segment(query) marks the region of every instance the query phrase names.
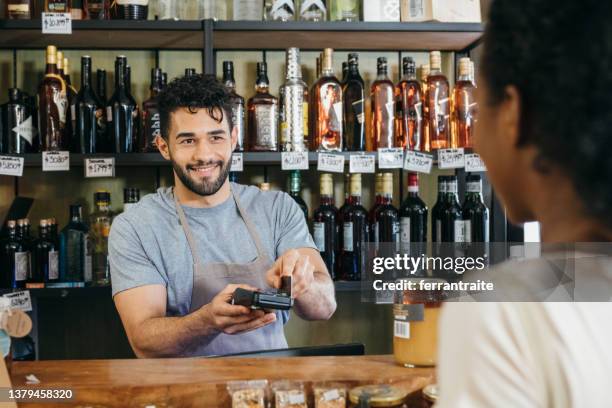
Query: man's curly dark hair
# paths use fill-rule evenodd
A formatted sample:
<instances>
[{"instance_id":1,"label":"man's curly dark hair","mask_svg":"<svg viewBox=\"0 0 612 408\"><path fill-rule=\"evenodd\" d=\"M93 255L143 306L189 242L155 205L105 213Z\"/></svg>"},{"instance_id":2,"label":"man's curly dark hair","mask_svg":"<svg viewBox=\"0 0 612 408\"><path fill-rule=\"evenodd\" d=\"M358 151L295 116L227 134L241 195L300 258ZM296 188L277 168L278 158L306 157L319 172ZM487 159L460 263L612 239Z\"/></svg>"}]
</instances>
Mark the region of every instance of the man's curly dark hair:
<instances>
[{"instance_id":1,"label":"man's curly dark hair","mask_svg":"<svg viewBox=\"0 0 612 408\"><path fill-rule=\"evenodd\" d=\"M609 152L612 141L612 2L597 0L567 1L548 0L493 0L488 21L486 26L480 71L489 91L489 104L496 105L505 98L505 86L512 85L518 89L521 99L520 144L534 144L543 160L563 169L572 181L589 215L600 219L612 227L612 163Z\"/></svg>"},{"instance_id":2,"label":"man's curly dark hair","mask_svg":"<svg viewBox=\"0 0 612 408\"><path fill-rule=\"evenodd\" d=\"M160 116L161 133L163 138L168 139L170 120L170 114L181 108L188 108L190 112L194 113L199 109L206 109L211 117L220 123L226 118L229 126L230 131L233 127L229 91L214 75L201 74L198 74L187 77L178 77L173 80L158 94L157 99Z\"/></svg>"}]
</instances>

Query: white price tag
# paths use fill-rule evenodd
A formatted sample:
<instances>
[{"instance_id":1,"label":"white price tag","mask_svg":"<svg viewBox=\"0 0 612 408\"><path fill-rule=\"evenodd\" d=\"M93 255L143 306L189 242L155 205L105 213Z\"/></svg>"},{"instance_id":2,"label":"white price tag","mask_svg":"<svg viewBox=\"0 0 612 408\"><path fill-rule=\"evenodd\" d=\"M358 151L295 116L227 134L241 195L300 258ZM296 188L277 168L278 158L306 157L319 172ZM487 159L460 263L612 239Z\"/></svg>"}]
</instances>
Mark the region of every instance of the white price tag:
<instances>
[{"instance_id":1,"label":"white price tag","mask_svg":"<svg viewBox=\"0 0 612 408\"><path fill-rule=\"evenodd\" d=\"M281 157L282 155L281 166L282 170L308 170L309 166L308 157L308 152L282 152Z\"/></svg>"},{"instance_id":2,"label":"white price tag","mask_svg":"<svg viewBox=\"0 0 612 408\"><path fill-rule=\"evenodd\" d=\"M403 148L378 148L378 165L380 169L391 169L402 168L403 162Z\"/></svg>"},{"instance_id":3,"label":"white price tag","mask_svg":"<svg viewBox=\"0 0 612 408\"><path fill-rule=\"evenodd\" d=\"M15 292L3 295L3 297L10 300L10 309L18 309L23 311L28 312L32 311L32 306L30 294L31 293L27 290L23 291Z\"/></svg>"},{"instance_id":4,"label":"white price tag","mask_svg":"<svg viewBox=\"0 0 612 408\"><path fill-rule=\"evenodd\" d=\"M72 34L72 21L70 13L48 13L42 12L42 34Z\"/></svg>"},{"instance_id":5,"label":"white price tag","mask_svg":"<svg viewBox=\"0 0 612 408\"><path fill-rule=\"evenodd\" d=\"M407 150L406 153L404 163L404 169L409 171L430 174L431 172L433 161L433 157L429 154L424 153L411 150Z\"/></svg>"},{"instance_id":6,"label":"white price tag","mask_svg":"<svg viewBox=\"0 0 612 408\"><path fill-rule=\"evenodd\" d=\"M20 177L23 175L24 159L23 157L0 156L0 175L16 176Z\"/></svg>"},{"instance_id":7,"label":"white price tag","mask_svg":"<svg viewBox=\"0 0 612 408\"><path fill-rule=\"evenodd\" d=\"M85 178L114 177L115 173L115 158L86 158L85 161Z\"/></svg>"},{"instance_id":8,"label":"white price tag","mask_svg":"<svg viewBox=\"0 0 612 408\"><path fill-rule=\"evenodd\" d=\"M484 163L478 154L473 153L471 154L465 154L465 172L485 172L486 168Z\"/></svg>"},{"instance_id":9,"label":"white price tag","mask_svg":"<svg viewBox=\"0 0 612 408\"><path fill-rule=\"evenodd\" d=\"M349 172L352 173L375 173L375 156L370 154L360 154L358 155L350 155Z\"/></svg>"},{"instance_id":10,"label":"white price tag","mask_svg":"<svg viewBox=\"0 0 612 408\"><path fill-rule=\"evenodd\" d=\"M327 172L344 173L345 159L343 155L339 154L323 153L318 153L318 162L317 169L318 171Z\"/></svg>"},{"instance_id":11,"label":"white price tag","mask_svg":"<svg viewBox=\"0 0 612 408\"><path fill-rule=\"evenodd\" d=\"M42 171L68 171L70 168L69 151L45 151L42 155Z\"/></svg>"},{"instance_id":12,"label":"white price tag","mask_svg":"<svg viewBox=\"0 0 612 408\"><path fill-rule=\"evenodd\" d=\"M233 153L232 157L232 161L230 171L235 172L243 172L244 168L243 153Z\"/></svg>"},{"instance_id":13,"label":"white price tag","mask_svg":"<svg viewBox=\"0 0 612 408\"><path fill-rule=\"evenodd\" d=\"M438 150L438 154L439 166L440 169L448 169L463 168L465 165L464 148L456 148L454 149L442 149Z\"/></svg>"}]
</instances>

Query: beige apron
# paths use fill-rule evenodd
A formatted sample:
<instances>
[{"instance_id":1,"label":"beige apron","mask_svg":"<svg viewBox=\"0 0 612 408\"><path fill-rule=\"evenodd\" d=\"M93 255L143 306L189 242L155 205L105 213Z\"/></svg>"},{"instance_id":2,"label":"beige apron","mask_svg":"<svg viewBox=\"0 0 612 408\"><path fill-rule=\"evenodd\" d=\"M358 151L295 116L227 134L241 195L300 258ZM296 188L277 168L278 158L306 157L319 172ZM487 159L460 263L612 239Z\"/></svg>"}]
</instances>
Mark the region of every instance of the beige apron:
<instances>
[{"instance_id":1,"label":"beige apron","mask_svg":"<svg viewBox=\"0 0 612 408\"><path fill-rule=\"evenodd\" d=\"M198 247L188 223L183 209L175 195L175 204L180 223L186 236L193 260L193 286L191 300L190 313L211 302L213 298L229 284L247 284L262 289L270 288L265 281L265 273L271 267L273 263L266 254L265 249L254 225L243 209L238 198L232 190L231 195L257 249L257 258L248 264L220 263L213 263L203 264L198 254ZM287 343L284 335L282 313L277 310L277 320L273 323L259 329L246 333L231 335L220 333L203 338L201 344L195 349L189 352L187 356L200 356L221 355L270 349L287 348Z\"/></svg>"}]
</instances>

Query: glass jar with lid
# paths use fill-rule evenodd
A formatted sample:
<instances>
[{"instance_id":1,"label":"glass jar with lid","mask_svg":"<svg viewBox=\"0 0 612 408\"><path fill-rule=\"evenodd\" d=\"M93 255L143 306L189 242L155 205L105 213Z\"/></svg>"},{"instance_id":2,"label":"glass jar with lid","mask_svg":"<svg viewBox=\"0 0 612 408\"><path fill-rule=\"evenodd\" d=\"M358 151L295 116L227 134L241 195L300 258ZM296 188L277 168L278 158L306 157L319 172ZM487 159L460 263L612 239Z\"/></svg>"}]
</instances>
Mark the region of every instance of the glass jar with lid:
<instances>
[{"instance_id":1,"label":"glass jar with lid","mask_svg":"<svg viewBox=\"0 0 612 408\"><path fill-rule=\"evenodd\" d=\"M408 392L399 387L385 384L380 385L369 385L356 387L350 390L349 394L350 408L388 407L393 408L406 408L405 402Z\"/></svg>"},{"instance_id":2,"label":"glass jar with lid","mask_svg":"<svg viewBox=\"0 0 612 408\"><path fill-rule=\"evenodd\" d=\"M446 281L440 279L405 279L406 283L412 283L410 287L415 289L398 292L393 306L394 320L394 328L393 345L395 358L398 363L407 367L423 367L434 366L437 361L437 351L438 335L437 330L439 314L444 296L444 292L438 288Z\"/></svg>"}]
</instances>

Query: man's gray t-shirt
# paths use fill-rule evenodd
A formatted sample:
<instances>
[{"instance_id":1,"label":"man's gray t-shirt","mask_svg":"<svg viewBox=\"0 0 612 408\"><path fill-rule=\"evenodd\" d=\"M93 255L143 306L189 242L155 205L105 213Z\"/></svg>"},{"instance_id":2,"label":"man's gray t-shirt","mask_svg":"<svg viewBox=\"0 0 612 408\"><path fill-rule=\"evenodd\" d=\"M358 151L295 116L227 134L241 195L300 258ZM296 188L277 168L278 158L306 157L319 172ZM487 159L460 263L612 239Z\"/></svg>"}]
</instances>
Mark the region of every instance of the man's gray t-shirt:
<instances>
[{"instance_id":1,"label":"man's gray t-shirt","mask_svg":"<svg viewBox=\"0 0 612 408\"><path fill-rule=\"evenodd\" d=\"M113 296L125 290L151 284L165 285L167 289L167 316L178 316L188 314L190 307L193 283L193 261L186 237L179 222L171 188L160 188L157 192L146 196L137 204L114 219L109 238L109 256ZM275 260L289 249L307 247L316 249L308 229L303 213L297 203L285 192L265 192L253 186L247 186L231 183L231 187L257 231L270 259ZM244 222L240 216L234 199L230 196L226 201L212 208L197 208L182 206L198 247L198 255L203 263L249 263L257 257L257 250ZM284 314L285 321L288 315Z\"/></svg>"}]
</instances>

